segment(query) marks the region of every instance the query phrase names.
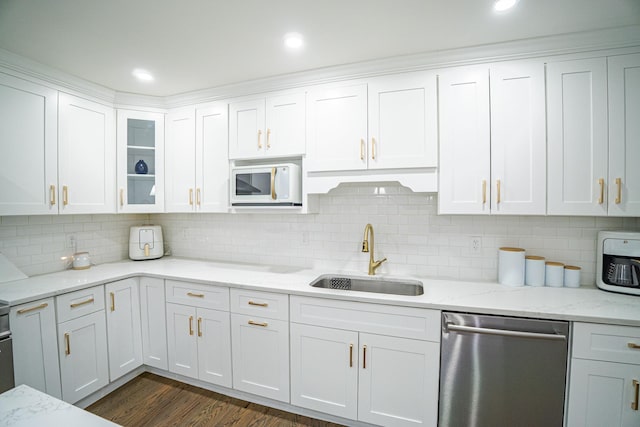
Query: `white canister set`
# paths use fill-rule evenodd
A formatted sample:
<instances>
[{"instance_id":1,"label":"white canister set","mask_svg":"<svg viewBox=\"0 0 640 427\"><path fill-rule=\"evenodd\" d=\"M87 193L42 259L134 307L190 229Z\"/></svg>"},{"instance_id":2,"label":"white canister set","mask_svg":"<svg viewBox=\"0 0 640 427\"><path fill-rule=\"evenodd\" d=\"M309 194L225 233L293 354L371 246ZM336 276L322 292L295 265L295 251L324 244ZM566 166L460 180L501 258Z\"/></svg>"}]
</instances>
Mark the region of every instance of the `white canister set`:
<instances>
[{"instance_id":1,"label":"white canister set","mask_svg":"<svg viewBox=\"0 0 640 427\"><path fill-rule=\"evenodd\" d=\"M513 286L521 286L525 285L532 286L565 287L571 287L576 288L580 286L580 276L581 268L576 266L566 265L562 263L553 261L548 261L543 257L534 255L526 256L525 249L510 247L500 247L498 257L498 283Z\"/></svg>"}]
</instances>

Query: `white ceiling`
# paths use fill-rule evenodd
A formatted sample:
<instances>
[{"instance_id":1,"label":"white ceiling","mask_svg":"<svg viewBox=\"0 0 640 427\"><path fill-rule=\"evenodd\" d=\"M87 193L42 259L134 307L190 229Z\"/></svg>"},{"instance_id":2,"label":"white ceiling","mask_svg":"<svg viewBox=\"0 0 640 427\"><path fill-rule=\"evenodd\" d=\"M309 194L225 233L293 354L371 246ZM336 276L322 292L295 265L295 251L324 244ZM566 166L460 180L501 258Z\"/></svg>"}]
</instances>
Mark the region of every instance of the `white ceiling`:
<instances>
[{"instance_id":1,"label":"white ceiling","mask_svg":"<svg viewBox=\"0 0 640 427\"><path fill-rule=\"evenodd\" d=\"M125 0L0 0L0 48L118 91L163 96L277 75L381 58L536 37L640 24L640 0L522 0L510 14L497 15L492 10L492 0ZM288 31L298 31L306 37L306 48L301 52L293 54L282 48L282 36ZM133 68L149 69L156 77L155 83L136 82L131 74Z\"/></svg>"}]
</instances>

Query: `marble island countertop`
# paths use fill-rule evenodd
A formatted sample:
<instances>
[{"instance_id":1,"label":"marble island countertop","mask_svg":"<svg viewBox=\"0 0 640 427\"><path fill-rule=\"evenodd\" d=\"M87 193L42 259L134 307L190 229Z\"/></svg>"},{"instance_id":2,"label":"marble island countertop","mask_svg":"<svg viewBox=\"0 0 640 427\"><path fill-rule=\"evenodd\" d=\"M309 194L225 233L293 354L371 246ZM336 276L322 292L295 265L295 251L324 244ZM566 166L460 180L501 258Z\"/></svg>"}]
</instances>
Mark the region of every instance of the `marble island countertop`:
<instances>
[{"instance_id":1,"label":"marble island countertop","mask_svg":"<svg viewBox=\"0 0 640 427\"><path fill-rule=\"evenodd\" d=\"M640 326L640 297L606 292L590 287L573 288L523 287L511 287L494 283L457 281L414 277L402 277L406 279L420 280L424 286L424 294L419 296L405 296L315 288L308 285L317 277L324 274L367 276L362 272L331 271L203 261L166 257L158 260L148 261L124 261L99 265L86 270L69 270L0 284L0 300L12 306L134 276L146 276L241 288L364 302L489 314L589 322L635 326Z\"/></svg>"},{"instance_id":2,"label":"marble island countertop","mask_svg":"<svg viewBox=\"0 0 640 427\"><path fill-rule=\"evenodd\" d=\"M12 389L0 394L0 426L25 427L41 426L56 427L117 427L118 425L112 422L48 395L25 385L20 385Z\"/></svg>"}]
</instances>

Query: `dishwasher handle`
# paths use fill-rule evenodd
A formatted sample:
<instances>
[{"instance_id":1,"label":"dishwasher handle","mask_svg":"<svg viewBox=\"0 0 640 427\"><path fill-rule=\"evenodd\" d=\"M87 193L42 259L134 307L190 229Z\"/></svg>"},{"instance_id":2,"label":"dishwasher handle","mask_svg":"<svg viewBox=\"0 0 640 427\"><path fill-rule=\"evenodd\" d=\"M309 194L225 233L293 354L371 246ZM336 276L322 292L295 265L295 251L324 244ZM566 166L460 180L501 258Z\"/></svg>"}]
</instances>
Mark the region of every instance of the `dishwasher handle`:
<instances>
[{"instance_id":1,"label":"dishwasher handle","mask_svg":"<svg viewBox=\"0 0 640 427\"><path fill-rule=\"evenodd\" d=\"M560 334L553 334L529 332L507 330L475 327L452 324L447 324L447 330L452 331L472 333L494 335L518 338L526 338L550 340L566 340L567 336Z\"/></svg>"}]
</instances>

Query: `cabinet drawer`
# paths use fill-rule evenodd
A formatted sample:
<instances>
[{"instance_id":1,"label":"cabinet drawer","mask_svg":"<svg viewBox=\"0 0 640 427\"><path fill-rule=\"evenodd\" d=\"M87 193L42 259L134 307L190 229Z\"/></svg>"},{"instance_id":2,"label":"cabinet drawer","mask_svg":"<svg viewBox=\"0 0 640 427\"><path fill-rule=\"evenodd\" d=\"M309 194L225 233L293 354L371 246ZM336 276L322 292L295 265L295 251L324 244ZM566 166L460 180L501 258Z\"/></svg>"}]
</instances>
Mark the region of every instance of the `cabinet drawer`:
<instances>
[{"instance_id":1,"label":"cabinet drawer","mask_svg":"<svg viewBox=\"0 0 640 427\"><path fill-rule=\"evenodd\" d=\"M229 311L229 288L225 287L216 286L169 280L165 280L166 290L166 301L169 302L197 307L227 311Z\"/></svg>"},{"instance_id":2,"label":"cabinet drawer","mask_svg":"<svg viewBox=\"0 0 640 427\"><path fill-rule=\"evenodd\" d=\"M231 301L231 311L235 313L245 314L251 316L257 316L274 319L283 320L288 320L289 316L288 295L275 293L238 289L230 289Z\"/></svg>"},{"instance_id":3,"label":"cabinet drawer","mask_svg":"<svg viewBox=\"0 0 640 427\"><path fill-rule=\"evenodd\" d=\"M290 310L291 322L322 326L348 330L439 342L440 338L440 311L436 310L394 306L333 300L318 298L291 296L290 303Z\"/></svg>"},{"instance_id":4,"label":"cabinet drawer","mask_svg":"<svg viewBox=\"0 0 640 427\"><path fill-rule=\"evenodd\" d=\"M578 358L608 361L637 364L640 364L640 327L635 327L582 323L574 322L573 339L573 357Z\"/></svg>"},{"instance_id":5,"label":"cabinet drawer","mask_svg":"<svg viewBox=\"0 0 640 427\"><path fill-rule=\"evenodd\" d=\"M57 321L60 323L73 319L101 310L105 309L104 286L101 285L65 294L56 297Z\"/></svg>"}]
</instances>

